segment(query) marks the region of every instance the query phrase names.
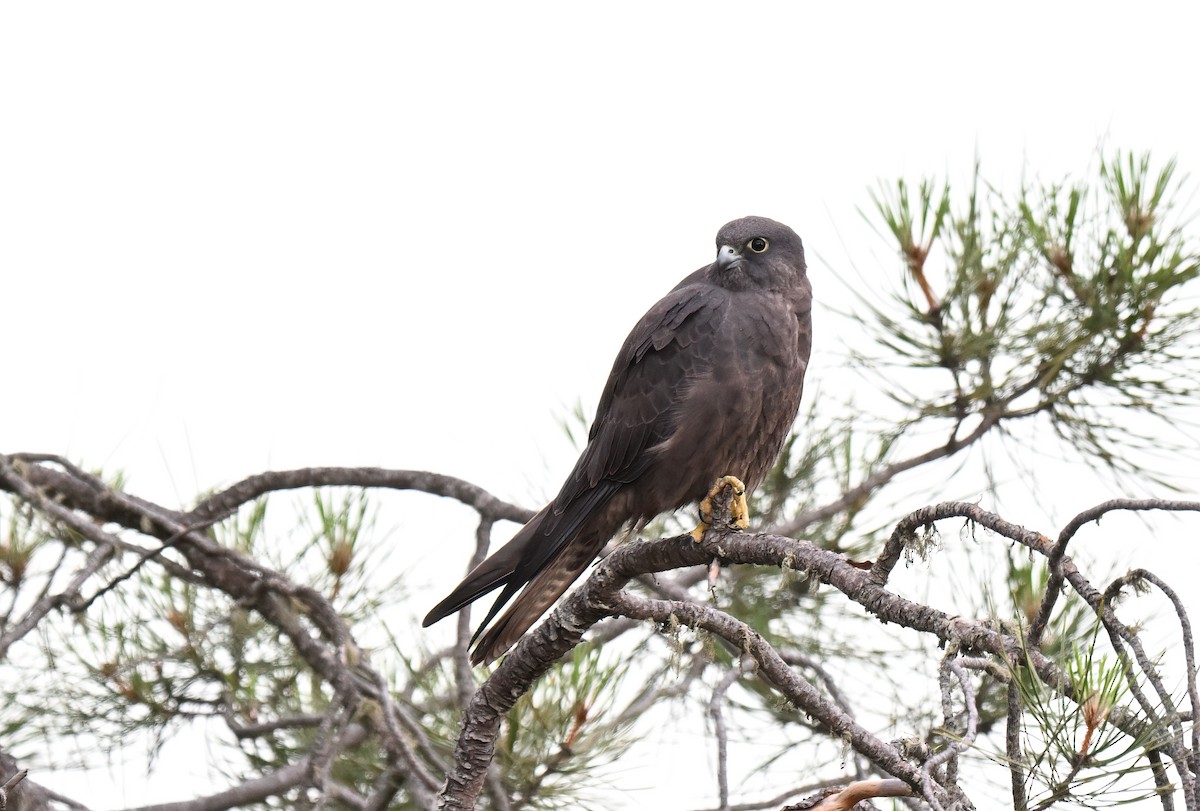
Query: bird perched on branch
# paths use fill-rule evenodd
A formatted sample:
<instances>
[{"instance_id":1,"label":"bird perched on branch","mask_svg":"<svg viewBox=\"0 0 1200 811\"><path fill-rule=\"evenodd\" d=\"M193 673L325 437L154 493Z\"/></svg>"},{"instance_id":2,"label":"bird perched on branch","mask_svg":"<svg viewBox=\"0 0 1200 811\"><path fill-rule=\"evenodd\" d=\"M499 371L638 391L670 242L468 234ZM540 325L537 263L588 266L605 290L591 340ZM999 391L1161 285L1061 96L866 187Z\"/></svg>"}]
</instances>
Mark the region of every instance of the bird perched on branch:
<instances>
[{"instance_id":1,"label":"bird perched on branch","mask_svg":"<svg viewBox=\"0 0 1200 811\"><path fill-rule=\"evenodd\" d=\"M610 538L626 524L640 526L657 515L703 499L697 541L712 518L707 502L725 482L735 487L737 523L745 527L745 494L755 489L773 465L798 412L811 345L811 292L800 238L787 226L764 217L748 217L725 224L716 236L717 259L688 276L641 318L622 346L603 391L584 451L555 499L532 518L510 541L478 566L424 619L424 627L456 612L496 588L504 587L473 638L472 663L490 663L507 651L586 569ZM520 590L507 612L489 624Z\"/></svg>"}]
</instances>

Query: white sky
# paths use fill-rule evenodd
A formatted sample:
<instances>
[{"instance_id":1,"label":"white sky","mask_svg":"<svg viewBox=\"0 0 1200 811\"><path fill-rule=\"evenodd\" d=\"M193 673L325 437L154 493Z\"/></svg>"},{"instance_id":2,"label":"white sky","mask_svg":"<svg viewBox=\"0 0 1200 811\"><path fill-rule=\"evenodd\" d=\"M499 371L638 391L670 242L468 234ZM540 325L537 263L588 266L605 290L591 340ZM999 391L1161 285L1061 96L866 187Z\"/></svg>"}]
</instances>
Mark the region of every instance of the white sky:
<instances>
[{"instance_id":1,"label":"white sky","mask_svg":"<svg viewBox=\"0 0 1200 811\"><path fill-rule=\"evenodd\" d=\"M1185 171L1200 168L1196 4L920 4L648 3L562 4L125 3L7 3L0 7L0 324L7 343L0 369L0 452L43 450L127 474L134 492L172 504L265 469L325 464L425 468L458 475L526 504L554 490L574 458L557 422L577 399L591 409L621 339L641 313L687 273L712 259L715 230L730 219L754 212L788 222L805 238L817 299L842 297L838 275L896 272L857 212L878 180L938 174L962 180L978 155L989 178L1015 186L1023 174L1051 178L1087 172L1100 144L1179 157ZM818 314L813 384L821 379L825 315ZM418 559L418 576L432 577L442 558L427 552Z\"/></svg>"}]
</instances>

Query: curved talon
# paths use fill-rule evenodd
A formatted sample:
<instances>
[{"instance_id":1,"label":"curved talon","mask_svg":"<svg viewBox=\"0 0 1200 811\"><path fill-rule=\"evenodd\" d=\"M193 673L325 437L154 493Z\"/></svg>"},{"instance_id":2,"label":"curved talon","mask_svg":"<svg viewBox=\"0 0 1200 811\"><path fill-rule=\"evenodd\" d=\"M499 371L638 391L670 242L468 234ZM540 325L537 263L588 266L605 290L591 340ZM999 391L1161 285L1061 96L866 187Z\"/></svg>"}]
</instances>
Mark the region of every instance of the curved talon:
<instances>
[{"instance_id":1,"label":"curved talon","mask_svg":"<svg viewBox=\"0 0 1200 811\"><path fill-rule=\"evenodd\" d=\"M739 529L746 529L749 525L749 512L745 484L733 476L725 476L721 482L730 484L733 488L733 497L730 502L730 510L734 526Z\"/></svg>"},{"instance_id":2,"label":"curved talon","mask_svg":"<svg viewBox=\"0 0 1200 811\"><path fill-rule=\"evenodd\" d=\"M727 486L733 491L729 504L732 521L730 525L738 529L746 529L749 524L749 513L744 483L734 475L725 475L716 482L699 505L699 513L701 524L691 531L694 541L698 543L702 541L707 530L713 520L713 498L717 497Z\"/></svg>"}]
</instances>

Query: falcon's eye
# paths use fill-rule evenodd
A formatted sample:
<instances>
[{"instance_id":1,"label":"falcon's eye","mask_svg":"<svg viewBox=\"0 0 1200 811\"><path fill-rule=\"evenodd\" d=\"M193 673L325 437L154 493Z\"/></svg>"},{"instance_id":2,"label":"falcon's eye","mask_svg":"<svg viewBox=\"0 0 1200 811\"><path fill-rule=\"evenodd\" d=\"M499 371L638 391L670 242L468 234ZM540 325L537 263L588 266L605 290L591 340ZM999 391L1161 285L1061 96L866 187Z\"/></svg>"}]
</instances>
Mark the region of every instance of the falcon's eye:
<instances>
[{"instance_id":1,"label":"falcon's eye","mask_svg":"<svg viewBox=\"0 0 1200 811\"><path fill-rule=\"evenodd\" d=\"M769 243L767 239L760 237L755 237L748 242L747 246L752 251L756 253L763 253L767 250Z\"/></svg>"}]
</instances>

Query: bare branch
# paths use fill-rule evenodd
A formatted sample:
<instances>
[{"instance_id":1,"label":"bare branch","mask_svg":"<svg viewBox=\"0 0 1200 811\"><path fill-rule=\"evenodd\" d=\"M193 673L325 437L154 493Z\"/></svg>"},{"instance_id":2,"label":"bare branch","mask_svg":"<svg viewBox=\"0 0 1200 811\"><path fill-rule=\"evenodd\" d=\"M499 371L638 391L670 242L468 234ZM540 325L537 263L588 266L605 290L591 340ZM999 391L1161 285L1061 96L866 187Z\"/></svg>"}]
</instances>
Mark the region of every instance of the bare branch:
<instances>
[{"instance_id":1,"label":"bare branch","mask_svg":"<svg viewBox=\"0 0 1200 811\"><path fill-rule=\"evenodd\" d=\"M878 780L864 780L854 782L842 788L830 789L818 796L797 804L785 806L781 811L854 811L859 802L882 797L904 797L913 796L913 790L901 780L893 778Z\"/></svg>"},{"instance_id":2,"label":"bare branch","mask_svg":"<svg viewBox=\"0 0 1200 811\"><path fill-rule=\"evenodd\" d=\"M1128 575L1154 584L1170 600L1179 620L1184 651L1187 687L1190 706L1190 719L1200 718L1200 693L1197 688L1197 671L1192 628L1187 612L1179 595L1158 576L1144 569L1136 569ZM1189 760L1192 772L1200 776L1200 725L1193 723L1191 730L1191 744Z\"/></svg>"},{"instance_id":3,"label":"bare branch","mask_svg":"<svg viewBox=\"0 0 1200 811\"><path fill-rule=\"evenodd\" d=\"M273 797L279 797L296 788L309 785L315 756L311 755L301 761L284 767L258 778L248 780L225 791L204 797L178 802L140 806L128 811L225 811L261 802ZM358 745L367 739L369 733L365 727L356 724L348 727L337 739L334 745L341 751Z\"/></svg>"},{"instance_id":4,"label":"bare branch","mask_svg":"<svg viewBox=\"0 0 1200 811\"><path fill-rule=\"evenodd\" d=\"M533 516L533 511L502 501L476 485L451 476L424 471L394 470L375 468L316 467L284 471L271 471L255 475L203 500L193 508L189 515L198 520L229 514L240 506L270 492L312 487L337 486L402 490L414 490L457 500L473 508L483 516L495 520L506 520L523 523Z\"/></svg>"},{"instance_id":5,"label":"bare branch","mask_svg":"<svg viewBox=\"0 0 1200 811\"><path fill-rule=\"evenodd\" d=\"M1007 689L1006 754L1009 769L1014 811L1028 811L1028 802L1025 789L1024 752L1021 739L1022 719L1020 689L1015 680L1010 680Z\"/></svg>"},{"instance_id":6,"label":"bare branch","mask_svg":"<svg viewBox=\"0 0 1200 811\"><path fill-rule=\"evenodd\" d=\"M756 631L726 614L708 606L641 598L619 591L608 598L613 611L623 615L665 623L675 620L681 624L709 631L738 646L758 664L757 674L796 707L825 726L833 737L847 739L855 749L873 762L915 787L920 785L920 774L894 748L877 738L821 695L819 691L796 673Z\"/></svg>"},{"instance_id":7,"label":"bare branch","mask_svg":"<svg viewBox=\"0 0 1200 811\"><path fill-rule=\"evenodd\" d=\"M723 714L722 707L726 693L741 677L748 667L753 667L753 661L743 656L718 683L713 690L708 706L710 716L713 720L718 749L717 768L719 806L720 811L729 811L728 761L728 736Z\"/></svg>"},{"instance_id":8,"label":"bare branch","mask_svg":"<svg viewBox=\"0 0 1200 811\"><path fill-rule=\"evenodd\" d=\"M239 740L253 739L269 735L280 730L317 727L322 723L324 716L316 715L306 715L286 717L267 722L244 725L237 722L229 708L227 700L223 707L223 716L228 727Z\"/></svg>"},{"instance_id":9,"label":"bare branch","mask_svg":"<svg viewBox=\"0 0 1200 811\"><path fill-rule=\"evenodd\" d=\"M1067 545L1085 524L1099 520L1103 515L1117 510L1126 511L1200 511L1200 502L1153 499L1116 499L1107 501L1083 511L1070 520L1060 533L1057 542L1049 555L1050 576L1044 599L1030 628L1029 637L1033 645L1039 643L1048 623L1063 583L1063 577L1059 565L1066 552Z\"/></svg>"},{"instance_id":10,"label":"bare branch","mask_svg":"<svg viewBox=\"0 0 1200 811\"><path fill-rule=\"evenodd\" d=\"M979 717L975 699L975 693L965 666L968 661L956 656L947 656L939 669L942 688L947 733L953 734L954 715L950 696L948 675L952 674L957 678L962 690L965 711L967 715L965 727L960 737L942 750L926 760L921 767L922 788L923 796L936 811L945 811L934 785L934 771L944 764L948 765L946 775L940 788L957 793L956 778L956 769L950 767L957 762L957 756L968 748L976 737ZM976 660L971 663L986 667L988 662L984 660Z\"/></svg>"},{"instance_id":11,"label":"bare branch","mask_svg":"<svg viewBox=\"0 0 1200 811\"><path fill-rule=\"evenodd\" d=\"M813 672L824 685L831 699L850 717L854 717L853 707L848 699L839 687L835 678L817 661L811 657L795 652L781 652L781 657L790 665L803 667Z\"/></svg>"}]
</instances>

